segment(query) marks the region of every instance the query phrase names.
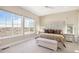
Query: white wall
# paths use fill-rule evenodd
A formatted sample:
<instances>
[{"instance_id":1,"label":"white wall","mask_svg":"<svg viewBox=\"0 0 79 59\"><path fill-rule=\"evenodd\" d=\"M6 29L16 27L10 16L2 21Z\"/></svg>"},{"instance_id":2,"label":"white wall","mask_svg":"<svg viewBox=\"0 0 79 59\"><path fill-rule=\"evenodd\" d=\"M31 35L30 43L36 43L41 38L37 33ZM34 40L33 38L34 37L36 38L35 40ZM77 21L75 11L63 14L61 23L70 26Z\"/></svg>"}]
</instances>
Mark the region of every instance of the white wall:
<instances>
[{"instance_id":1,"label":"white wall","mask_svg":"<svg viewBox=\"0 0 79 59\"><path fill-rule=\"evenodd\" d=\"M77 17L78 21L78 35L79 33L79 11L77 11L77 15L78 19Z\"/></svg>"},{"instance_id":2,"label":"white wall","mask_svg":"<svg viewBox=\"0 0 79 59\"><path fill-rule=\"evenodd\" d=\"M42 27L47 28L49 27L46 27L47 25L51 26L50 28L51 28L53 27L51 25L53 25L54 24L56 29L62 29L64 33L68 33L67 32L66 28L67 24L72 24L74 27L74 33L73 34L77 35L78 33L78 12L79 11L76 10L72 11L60 13L53 14L44 16L41 17L41 29ZM58 25L60 27L55 26ZM61 24L61 25L60 26L60 24Z\"/></svg>"}]
</instances>

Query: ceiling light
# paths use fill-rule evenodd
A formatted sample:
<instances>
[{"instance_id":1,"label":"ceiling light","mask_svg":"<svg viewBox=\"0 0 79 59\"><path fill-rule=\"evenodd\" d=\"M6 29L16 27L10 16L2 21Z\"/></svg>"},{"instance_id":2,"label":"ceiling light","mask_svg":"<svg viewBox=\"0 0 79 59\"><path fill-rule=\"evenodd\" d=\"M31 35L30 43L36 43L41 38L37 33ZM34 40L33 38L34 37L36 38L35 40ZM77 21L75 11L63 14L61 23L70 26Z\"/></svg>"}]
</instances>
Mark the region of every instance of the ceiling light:
<instances>
[{"instance_id":1,"label":"ceiling light","mask_svg":"<svg viewBox=\"0 0 79 59\"><path fill-rule=\"evenodd\" d=\"M46 8L51 8L52 9L56 7L54 6L43 6Z\"/></svg>"}]
</instances>

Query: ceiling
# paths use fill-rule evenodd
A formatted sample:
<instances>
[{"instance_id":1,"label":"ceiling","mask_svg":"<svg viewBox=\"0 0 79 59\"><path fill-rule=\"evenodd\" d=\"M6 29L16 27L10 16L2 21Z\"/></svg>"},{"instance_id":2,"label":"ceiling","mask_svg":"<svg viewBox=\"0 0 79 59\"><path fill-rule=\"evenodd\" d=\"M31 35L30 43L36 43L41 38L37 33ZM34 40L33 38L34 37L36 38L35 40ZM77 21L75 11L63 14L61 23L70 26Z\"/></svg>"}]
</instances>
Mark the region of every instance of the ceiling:
<instances>
[{"instance_id":1,"label":"ceiling","mask_svg":"<svg viewBox=\"0 0 79 59\"><path fill-rule=\"evenodd\" d=\"M79 7L77 6L22 6L22 8L23 8L30 11L35 14L39 16L44 16L50 14L56 13L69 11L74 10L75 10L79 9Z\"/></svg>"}]
</instances>

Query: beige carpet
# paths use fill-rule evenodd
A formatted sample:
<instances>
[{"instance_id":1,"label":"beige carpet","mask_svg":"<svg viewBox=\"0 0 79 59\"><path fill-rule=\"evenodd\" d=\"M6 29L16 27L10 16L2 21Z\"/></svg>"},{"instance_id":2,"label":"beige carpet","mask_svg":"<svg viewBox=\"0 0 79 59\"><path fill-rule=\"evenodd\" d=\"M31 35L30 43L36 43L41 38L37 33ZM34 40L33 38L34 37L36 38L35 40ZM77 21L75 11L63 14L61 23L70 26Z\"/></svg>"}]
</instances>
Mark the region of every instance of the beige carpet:
<instances>
[{"instance_id":1,"label":"beige carpet","mask_svg":"<svg viewBox=\"0 0 79 59\"><path fill-rule=\"evenodd\" d=\"M37 45L35 40L30 40L28 41L27 41L17 45L11 47L2 51L0 51L2 53L57 53L55 52L62 53L69 53L78 52L79 48L78 44L79 46L79 44L66 42L65 45L66 43L67 48L66 48L62 50L55 51L42 47L41 47Z\"/></svg>"}]
</instances>

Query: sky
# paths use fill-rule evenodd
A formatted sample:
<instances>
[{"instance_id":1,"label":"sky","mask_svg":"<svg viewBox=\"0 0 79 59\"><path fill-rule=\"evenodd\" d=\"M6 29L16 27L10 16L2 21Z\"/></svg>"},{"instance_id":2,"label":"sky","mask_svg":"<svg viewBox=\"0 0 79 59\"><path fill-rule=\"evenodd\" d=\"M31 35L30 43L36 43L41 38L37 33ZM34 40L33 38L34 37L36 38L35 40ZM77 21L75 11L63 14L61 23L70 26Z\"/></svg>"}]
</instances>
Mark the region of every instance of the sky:
<instances>
[{"instance_id":1,"label":"sky","mask_svg":"<svg viewBox=\"0 0 79 59\"><path fill-rule=\"evenodd\" d=\"M3 11L0 11L0 26L5 27L6 26L11 27L12 25L12 19L13 21L13 25L14 23L16 27L17 24L21 24L21 16L18 16L18 15L7 12Z\"/></svg>"}]
</instances>

